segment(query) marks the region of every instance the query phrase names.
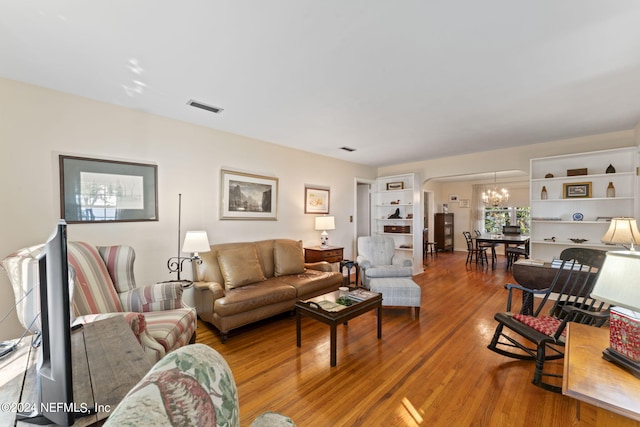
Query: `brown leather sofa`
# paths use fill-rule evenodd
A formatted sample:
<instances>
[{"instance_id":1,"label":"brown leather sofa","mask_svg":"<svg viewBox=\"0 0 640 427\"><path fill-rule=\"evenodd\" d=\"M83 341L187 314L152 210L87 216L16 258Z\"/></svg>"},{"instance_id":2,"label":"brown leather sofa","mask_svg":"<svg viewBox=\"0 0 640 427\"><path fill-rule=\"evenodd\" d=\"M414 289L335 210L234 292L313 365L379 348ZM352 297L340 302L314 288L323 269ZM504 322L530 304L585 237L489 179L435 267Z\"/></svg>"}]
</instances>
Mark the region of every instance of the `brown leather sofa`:
<instances>
[{"instance_id":1,"label":"brown leather sofa","mask_svg":"<svg viewBox=\"0 0 640 427\"><path fill-rule=\"evenodd\" d=\"M200 254L203 263L194 263L194 275L195 297L197 313L200 318L212 324L219 330L224 344L230 330L288 311L292 311L297 300L309 298L338 289L344 280L342 274L333 270L328 262L305 263L302 242L288 239L273 239L255 242L228 243L213 245L210 252Z\"/></svg>"}]
</instances>

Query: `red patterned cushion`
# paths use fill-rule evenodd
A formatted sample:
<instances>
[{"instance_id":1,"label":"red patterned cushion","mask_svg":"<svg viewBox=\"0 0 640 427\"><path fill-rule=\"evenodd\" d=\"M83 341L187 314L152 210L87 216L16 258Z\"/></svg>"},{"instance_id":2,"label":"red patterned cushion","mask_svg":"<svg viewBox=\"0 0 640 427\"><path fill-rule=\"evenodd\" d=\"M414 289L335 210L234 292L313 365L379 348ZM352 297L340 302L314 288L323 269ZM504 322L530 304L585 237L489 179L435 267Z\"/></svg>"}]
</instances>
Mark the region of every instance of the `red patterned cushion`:
<instances>
[{"instance_id":1,"label":"red patterned cushion","mask_svg":"<svg viewBox=\"0 0 640 427\"><path fill-rule=\"evenodd\" d=\"M536 317L525 315L519 314L515 314L513 317L517 320L523 323L540 332L550 336L554 335L561 323L559 319L549 316L544 316ZM561 334L561 336L566 336L566 328Z\"/></svg>"}]
</instances>

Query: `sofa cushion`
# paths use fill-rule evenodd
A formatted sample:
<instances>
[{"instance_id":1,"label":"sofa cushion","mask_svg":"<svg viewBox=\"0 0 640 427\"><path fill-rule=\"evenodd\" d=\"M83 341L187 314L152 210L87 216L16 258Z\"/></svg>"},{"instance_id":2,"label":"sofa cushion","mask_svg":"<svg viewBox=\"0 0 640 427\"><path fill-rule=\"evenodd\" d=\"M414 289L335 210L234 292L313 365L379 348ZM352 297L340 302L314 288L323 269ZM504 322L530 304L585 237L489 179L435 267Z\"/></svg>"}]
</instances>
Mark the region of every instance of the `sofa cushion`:
<instances>
[{"instance_id":1,"label":"sofa cushion","mask_svg":"<svg viewBox=\"0 0 640 427\"><path fill-rule=\"evenodd\" d=\"M316 270L306 269L303 273L299 274L281 276L276 279L295 288L297 293L297 298L305 298L337 290L342 283L343 277L341 273L337 272L325 272Z\"/></svg>"},{"instance_id":2,"label":"sofa cushion","mask_svg":"<svg viewBox=\"0 0 640 427\"><path fill-rule=\"evenodd\" d=\"M225 289L231 289L266 280L258 258L256 249L253 244L238 248L219 251L217 256L221 272L224 279Z\"/></svg>"},{"instance_id":3,"label":"sofa cushion","mask_svg":"<svg viewBox=\"0 0 640 427\"><path fill-rule=\"evenodd\" d=\"M226 292L224 297L214 301L214 312L222 317L231 316L274 304L290 301L293 308L297 293L295 288L281 281L280 278L272 278L263 282L242 286Z\"/></svg>"},{"instance_id":4,"label":"sofa cushion","mask_svg":"<svg viewBox=\"0 0 640 427\"><path fill-rule=\"evenodd\" d=\"M304 273L305 268L304 264L305 262L302 241L298 241L276 240L274 243L274 260L275 270L274 275L277 277L285 275Z\"/></svg>"}]
</instances>

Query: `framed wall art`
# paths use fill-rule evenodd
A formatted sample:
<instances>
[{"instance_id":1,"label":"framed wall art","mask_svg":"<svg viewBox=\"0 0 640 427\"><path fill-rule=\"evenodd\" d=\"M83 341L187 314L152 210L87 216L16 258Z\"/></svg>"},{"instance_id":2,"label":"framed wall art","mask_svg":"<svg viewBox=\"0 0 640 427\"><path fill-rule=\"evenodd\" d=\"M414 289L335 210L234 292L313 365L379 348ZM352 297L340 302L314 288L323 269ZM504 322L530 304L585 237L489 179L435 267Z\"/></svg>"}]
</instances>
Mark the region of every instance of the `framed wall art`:
<instances>
[{"instance_id":1,"label":"framed wall art","mask_svg":"<svg viewBox=\"0 0 640 427\"><path fill-rule=\"evenodd\" d=\"M221 219L258 220L277 220L278 178L222 169L221 174Z\"/></svg>"},{"instance_id":2,"label":"framed wall art","mask_svg":"<svg viewBox=\"0 0 640 427\"><path fill-rule=\"evenodd\" d=\"M305 187L305 214L329 214L330 204L330 190L325 188Z\"/></svg>"},{"instance_id":3,"label":"framed wall art","mask_svg":"<svg viewBox=\"0 0 640 427\"><path fill-rule=\"evenodd\" d=\"M563 183L563 192L564 198L592 198L592 182L577 182L575 183Z\"/></svg>"},{"instance_id":4,"label":"framed wall art","mask_svg":"<svg viewBox=\"0 0 640 427\"><path fill-rule=\"evenodd\" d=\"M400 190L404 189L404 182L400 181L398 182L390 182L386 184L386 189L389 191L396 190Z\"/></svg>"},{"instance_id":5,"label":"framed wall art","mask_svg":"<svg viewBox=\"0 0 640 427\"><path fill-rule=\"evenodd\" d=\"M59 155L61 216L69 223L85 223L151 221L158 221L157 165Z\"/></svg>"}]
</instances>

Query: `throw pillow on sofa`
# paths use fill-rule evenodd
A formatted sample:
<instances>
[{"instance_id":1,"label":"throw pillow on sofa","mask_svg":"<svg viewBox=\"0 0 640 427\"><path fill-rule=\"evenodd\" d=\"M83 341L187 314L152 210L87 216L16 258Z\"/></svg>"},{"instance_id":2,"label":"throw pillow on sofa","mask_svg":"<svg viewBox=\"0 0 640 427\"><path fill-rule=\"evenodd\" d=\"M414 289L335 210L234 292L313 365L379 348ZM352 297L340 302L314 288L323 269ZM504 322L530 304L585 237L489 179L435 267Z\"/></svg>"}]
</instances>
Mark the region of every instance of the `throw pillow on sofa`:
<instances>
[{"instance_id":1,"label":"throw pillow on sofa","mask_svg":"<svg viewBox=\"0 0 640 427\"><path fill-rule=\"evenodd\" d=\"M262 269L255 246L246 246L239 248L219 251L217 255L218 261L222 275L224 279L224 284L226 289L231 289L257 282L267 280Z\"/></svg>"},{"instance_id":2,"label":"throw pillow on sofa","mask_svg":"<svg viewBox=\"0 0 640 427\"><path fill-rule=\"evenodd\" d=\"M305 264L302 241L274 241L274 264L275 270L274 274L276 277L286 275L303 273L305 268Z\"/></svg>"}]
</instances>

